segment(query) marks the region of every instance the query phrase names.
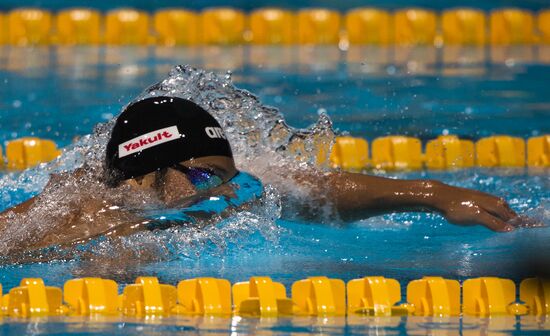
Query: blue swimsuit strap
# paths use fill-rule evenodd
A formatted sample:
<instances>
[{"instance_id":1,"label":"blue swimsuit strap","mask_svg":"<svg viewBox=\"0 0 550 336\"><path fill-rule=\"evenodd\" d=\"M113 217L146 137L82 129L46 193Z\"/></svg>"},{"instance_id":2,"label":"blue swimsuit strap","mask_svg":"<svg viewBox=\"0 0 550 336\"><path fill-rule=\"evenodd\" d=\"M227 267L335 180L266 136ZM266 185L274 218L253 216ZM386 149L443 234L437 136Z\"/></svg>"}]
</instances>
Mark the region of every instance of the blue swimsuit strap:
<instances>
[{"instance_id":1,"label":"blue swimsuit strap","mask_svg":"<svg viewBox=\"0 0 550 336\"><path fill-rule=\"evenodd\" d=\"M244 172L240 172L227 183L233 185L234 197L216 196L214 195L199 201L187 207L180 209L168 209L165 211L156 211L148 213L146 216L150 221L147 225L148 230L163 229L174 226L178 226L192 224L197 222L193 214L200 213L204 213L213 215L220 214L231 207L237 207L260 198L263 193L263 186L259 179L250 174Z\"/></svg>"}]
</instances>

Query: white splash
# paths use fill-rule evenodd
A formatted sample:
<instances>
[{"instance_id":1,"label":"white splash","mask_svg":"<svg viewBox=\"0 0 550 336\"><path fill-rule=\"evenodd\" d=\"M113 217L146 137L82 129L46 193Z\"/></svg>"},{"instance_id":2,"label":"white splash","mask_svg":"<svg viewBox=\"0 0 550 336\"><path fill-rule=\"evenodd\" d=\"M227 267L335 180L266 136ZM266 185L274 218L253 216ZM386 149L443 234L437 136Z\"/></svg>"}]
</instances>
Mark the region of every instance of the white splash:
<instances>
[{"instance_id":1,"label":"white splash","mask_svg":"<svg viewBox=\"0 0 550 336\"><path fill-rule=\"evenodd\" d=\"M266 193L262 201L244 212L237 212L225 220L211 219L218 224L197 229L191 228L174 228L162 231L143 232L119 239L114 243L109 239L101 239L83 249L76 249L76 256L91 255L97 258L135 250L131 258L144 257L147 251L156 258L195 255L203 250L202 246L213 244L221 249L229 243L246 244L244 237L259 232L263 238L275 242L280 231L275 222L281 215L279 192L294 191L301 197L308 190L296 190L296 184L290 179L282 177L292 171L307 168L311 171L321 173L317 168L316 161L328 162L328 153L334 139L332 124L327 115L321 113L318 122L309 128L298 130L287 125L281 113L275 108L262 105L256 96L247 91L235 88L231 81L230 74L223 76L186 66L176 66L166 79L144 91L136 100L158 95L173 96L189 99L209 111L222 126L231 144L237 166L241 170L253 173L266 183ZM56 219L62 216L80 215L74 213L74 205L89 201L102 203L106 208L120 203L122 197L134 207L149 205L151 195L130 194L122 188L108 188L103 182L105 149L115 119L106 123L97 125L93 134L85 136L63 150L62 156L53 162L16 174L5 175L0 180L0 193L3 204L15 204L25 200L17 198L24 194L26 198L43 190L52 174L62 174L47 186L48 193L42 193L26 216L8 214L9 229L0 227L0 255L6 255L22 242L32 242L56 234L63 229L55 226ZM77 177L68 173L82 167L82 174ZM74 259L75 255L72 250L68 255L63 252L66 257Z\"/></svg>"}]
</instances>

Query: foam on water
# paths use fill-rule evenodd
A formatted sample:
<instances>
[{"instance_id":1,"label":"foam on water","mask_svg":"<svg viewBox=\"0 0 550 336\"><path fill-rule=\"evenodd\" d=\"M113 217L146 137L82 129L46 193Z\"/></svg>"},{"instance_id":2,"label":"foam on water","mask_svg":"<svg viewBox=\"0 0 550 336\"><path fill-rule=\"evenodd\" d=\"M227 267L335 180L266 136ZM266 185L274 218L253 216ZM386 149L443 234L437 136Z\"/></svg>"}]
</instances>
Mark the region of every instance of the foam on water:
<instances>
[{"instance_id":1,"label":"foam on water","mask_svg":"<svg viewBox=\"0 0 550 336\"><path fill-rule=\"evenodd\" d=\"M138 233L127 237L111 238L103 237L74 248L46 248L33 255L33 259L48 260L54 258L108 258L117 259L124 254L127 260L157 260L165 258L190 257L201 253L204 246L213 244L219 249L230 243L246 243L243 237L259 232L264 239L275 241L280 230L274 221L280 217L280 192L292 192L301 197L307 194L307 187L297 190L296 184L288 177L292 171L307 169L313 174L322 173L322 168L317 168L318 148L330 148L334 135L329 117L320 113L319 122L307 129L297 130L287 125L281 113L275 108L262 105L256 96L247 91L235 88L231 81L230 74L223 76L186 66L174 67L166 79L144 91L136 100L158 95L173 96L189 99L207 110L220 122L231 144L238 169L253 173L267 184L264 198L245 211L235 211L227 218L216 217L205 220L200 229L191 227L178 227L160 231ZM45 188L46 192L39 195L36 202L25 216L9 213L5 215L10 224L0 236L0 255L6 256L40 241L55 242L66 228L58 227L59 218L68 218L72 216L87 216L85 209L88 204L92 209L94 204L104 208L118 207L122 210L149 207L156 202L154 195L131 192L127 187L109 188L103 182L105 149L114 120L96 126L93 134L85 136L63 150L62 156L53 162L16 174L4 175L0 181L0 194L5 205L14 205ZM111 227L117 227L135 219L123 211L119 211L120 215L109 219ZM89 218L89 226L76 229L83 230L83 236L95 237L94 218ZM69 173L80 167L80 174L76 175ZM74 211L79 207L85 208L81 214ZM51 174L55 174L55 178L48 182ZM77 236L69 236L66 240L71 240ZM16 258L20 261L26 258Z\"/></svg>"}]
</instances>

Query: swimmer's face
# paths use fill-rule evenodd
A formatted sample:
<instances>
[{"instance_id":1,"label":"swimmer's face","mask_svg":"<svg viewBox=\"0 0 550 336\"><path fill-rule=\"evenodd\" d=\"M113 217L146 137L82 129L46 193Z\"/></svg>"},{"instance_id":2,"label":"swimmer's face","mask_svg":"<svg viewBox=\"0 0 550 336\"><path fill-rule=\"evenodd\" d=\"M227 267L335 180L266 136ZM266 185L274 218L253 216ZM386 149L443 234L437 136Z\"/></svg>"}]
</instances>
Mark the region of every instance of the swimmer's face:
<instances>
[{"instance_id":1,"label":"swimmer's face","mask_svg":"<svg viewBox=\"0 0 550 336\"><path fill-rule=\"evenodd\" d=\"M200 174L202 179L207 183L214 181L218 185L226 182L234 176L237 172L232 159L227 157L217 156L210 156L197 159L188 160L180 163L179 167L172 167L153 172L140 177L123 181L132 188L146 192L155 192L163 203L170 205L176 204L204 190L202 186L194 184L192 180L193 174Z\"/></svg>"}]
</instances>

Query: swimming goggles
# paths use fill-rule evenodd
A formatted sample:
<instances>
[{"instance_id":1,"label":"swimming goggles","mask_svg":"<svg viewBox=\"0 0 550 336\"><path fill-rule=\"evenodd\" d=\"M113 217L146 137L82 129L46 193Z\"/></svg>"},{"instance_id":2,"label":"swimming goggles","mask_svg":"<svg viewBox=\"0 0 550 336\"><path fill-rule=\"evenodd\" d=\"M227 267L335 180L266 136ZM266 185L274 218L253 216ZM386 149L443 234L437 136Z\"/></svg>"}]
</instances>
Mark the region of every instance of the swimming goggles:
<instances>
[{"instance_id":1,"label":"swimming goggles","mask_svg":"<svg viewBox=\"0 0 550 336\"><path fill-rule=\"evenodd\" d=\"M169 167L183 173L194 186L196 189L201 191L216 187L222 184L224 181L211 170L207 168L192 167L188 167L183 165L179 163L177 163Z\"/></svg>"}]
</instances>

